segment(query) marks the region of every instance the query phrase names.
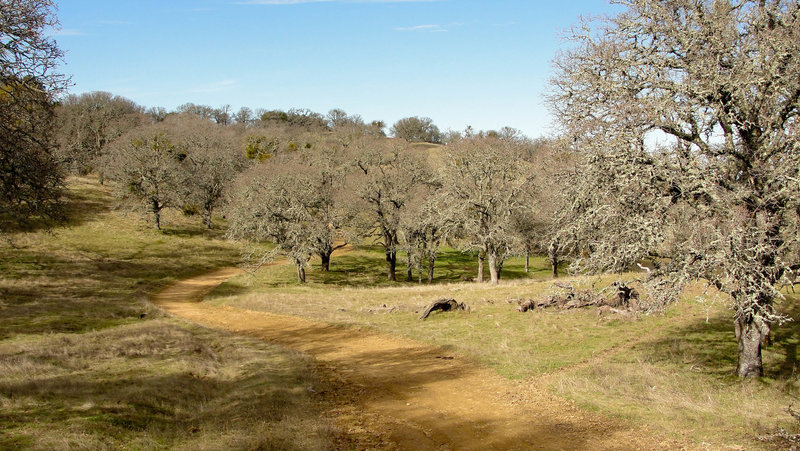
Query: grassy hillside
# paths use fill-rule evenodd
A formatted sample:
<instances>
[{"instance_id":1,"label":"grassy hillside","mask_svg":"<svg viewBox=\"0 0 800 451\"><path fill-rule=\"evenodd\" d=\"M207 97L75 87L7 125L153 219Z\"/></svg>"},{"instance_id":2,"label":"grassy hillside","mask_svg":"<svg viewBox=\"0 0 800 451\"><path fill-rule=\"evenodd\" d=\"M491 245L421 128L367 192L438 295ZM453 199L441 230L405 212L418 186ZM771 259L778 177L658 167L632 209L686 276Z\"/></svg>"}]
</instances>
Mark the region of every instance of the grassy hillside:
<instances>
[{"instance_id":1,"label":"grassy hillside","mask_svg":"<svg viewBox=\"0 0 800 451\"><path fill-rule=\"evenodd\" d=\"M70 221L56 229L6 235L0 243L0 449L153 449L172 448L195 449L266 448L275 449L326 449L347 439L325 420L326 400L315 398L306 388L318 383L316 367L301 356L252 340L211 331L165 317L147 301L150 294L174 281L238 261L238 248L199 226L199 220L168 216L164 232L158 232L137 216L114 210L108 190L87 179L72 179L69 186Z\"/></svg>"},{"instance_id":2,"label":"grassy hillside","mask_svg":"<svg viewBox=\"0 0 800 451\"><path fill-rule=\"evenodd\" d=\"M406 282L391 284L383 282L381 250L362 247L333 257L329 274L312 267L306 286L295 283L293 269L287 265L264 268L254 275L242 275L220 286L207 300L250 309L308 317L356 327L366 327L443 345L466 357L475 359L524 384L546 385L554 394L574 400L580 406L644 425L674 437L722 446L753 448L780 446L755 440L757 436L769 435L781 428L796 432L798 426L785 409L796 400L800 386L796 372L796 347L800 339L800 328L794 322L775 329L773 344L764 351L766 378L754 381L742 381L733 374L736 363L736 345L730 312L724 307L724 300L694 289L686 293L684 301L661 315L644 316L633 319L614 314L599 315L596 309L518 313L516 299L539 298L559 290L553 286L545 260L535 259L531 274L523 273L521 260L510 260L505 282L496 287L460 282L462 275L474 276L476 262L470 257L454 251L444 253L438 272L437 284L429 286ZM452 297L471 306L471 313L439 313L424 321L417 320L417 312L439 297ZM575 278L563 279L583 288L607 286L613 279L609 277L602 279ZM798 317L797 300L792 297L780 307Z\"/></svg>"},{"instance_id":3,"label":"grassy hillside","mask_svg":"<svg viewBox=\"0 0 800 451\"><path fill-rule=\"evenodd\" d=\"M154 449L165 448L198 449L247 448L307 449L354 448L354 438L330 423L336 405L307 389L324 382L323 369L299 355L260 342L204 329L166 317L148 302L149 295L172 282L238 261L238 245L219 239L219 231L207 232L195 218L168 216L162 233L140 218L114 209L107 189L85 178L70 182L70 222L51 231L12 233L0 242L0 449ZM516 299L538 298L554 291L544 259L534 259L532 273L524 273L522 259L513 259L504 266L504 281L498 288L461 281L476 275L474 257L447 249L438 262L435 285L385 282L381 249L360 247L334 254L329 274L312 267L306 285L298 285L293 267L280 264L232 279L209 295L209 302L314 318L355 327L371 328L443 345L456 353L483 363L521 384L543 385L583 407L625 419L675 437L739 449L780 447L781 443L758 442L754 437L774 433L780 426L794 433L798 426L785 410L798 396L796 348L800 340L800 327L794 322L775 329L772 344L764 353L766 378L744 382L733 376L736 348L730 314L722 301L696 290L664 314L633 319L589 310L516 312ZM428 321L416 320L418 310L443 295L470 304L471 313L434 314ZM567 279L582 287L607 285L611 278L601 279ZM800 319L798 301L792 296L780 307ZM404 281L405 269L401 264L397 275Z\"/></svg>"}]
</instances>

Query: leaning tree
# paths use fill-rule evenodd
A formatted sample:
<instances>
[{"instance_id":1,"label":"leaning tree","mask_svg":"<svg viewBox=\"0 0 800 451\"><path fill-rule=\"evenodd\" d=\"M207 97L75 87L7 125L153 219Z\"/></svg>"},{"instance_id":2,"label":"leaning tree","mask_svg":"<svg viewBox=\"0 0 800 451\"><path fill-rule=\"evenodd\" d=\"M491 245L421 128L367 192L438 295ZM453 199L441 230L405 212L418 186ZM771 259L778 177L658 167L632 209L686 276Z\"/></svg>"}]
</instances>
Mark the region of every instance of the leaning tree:
<instances>
[{"instance_id":1,"label":"leaning tree","mask_svg":"<svg viewBox=\"0 0 800 451\"><path fill-rule=\"evenodd\" d=\"M768 336L771 325L787 319L774 308L782 282L797 269L800 207L800 145L798 141L798 116L800 93L800 4L793 0L619 0L625 10L616 16L584 23L572 33L573 45L558 57L553 81L552 106L582 155L584 170L573 179L574 200L566 211L571 226L565 236L579 236L582 252L576 263L584 270L622 270L646 258L654 262L651 301L674 299L680 287L693 280L706 281L730 297L739 349L737 373L741 377L762 376L761 343Z\"/></svg>"}]
</instances>

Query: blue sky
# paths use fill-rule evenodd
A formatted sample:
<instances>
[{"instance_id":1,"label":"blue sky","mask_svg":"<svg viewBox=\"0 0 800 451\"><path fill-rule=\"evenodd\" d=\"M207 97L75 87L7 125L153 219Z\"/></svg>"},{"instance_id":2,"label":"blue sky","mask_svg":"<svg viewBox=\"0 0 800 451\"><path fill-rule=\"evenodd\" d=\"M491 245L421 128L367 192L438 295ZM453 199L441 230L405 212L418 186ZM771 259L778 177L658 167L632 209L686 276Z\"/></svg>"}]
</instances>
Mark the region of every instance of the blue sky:
<instances>
[{"instance_id":1,"label":"blue sky","mask_svg":"<svg viewBox=\"0 0 800 451\"><path fill-rule=\"evenodd\" d=\"M407 116L428 116L443 130L462 130L468 125L483 130L511 126L534 138L548 133L550 118L542 97L551 73L550 62L562 44L559 36L583 15L596 15L612 10L605 0L427 0L59 0L57 13L62 27L55 37L66 54L63 72L72 75L72 93L102 90L121 95L147 107L160 106L172 109L186 102L208 105L275 109L308 108L323 114L335 107L368 120L384 120L388 124Z\"/></svg>"}]
</instances>

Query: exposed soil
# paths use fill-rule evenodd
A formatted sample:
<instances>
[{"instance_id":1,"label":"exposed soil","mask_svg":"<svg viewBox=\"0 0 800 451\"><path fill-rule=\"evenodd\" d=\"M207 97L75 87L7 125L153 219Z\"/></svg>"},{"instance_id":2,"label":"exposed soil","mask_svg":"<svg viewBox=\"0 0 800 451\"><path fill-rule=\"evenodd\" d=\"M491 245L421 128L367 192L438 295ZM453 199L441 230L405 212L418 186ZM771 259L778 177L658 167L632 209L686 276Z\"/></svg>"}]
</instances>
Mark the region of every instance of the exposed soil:
<instances>
[{"instance_id":1,"label":"exposed soil","mask_svg":"<svg viewBox=\"0 0 800 451\"><path fill-rule=\"evenodd\" d=\"M201 302L205 294L224 281L240 272L237 268L228 268L177 283L154 296L153 301L168 312L206 326L260 338L309 355L318 362L319 375L326 383L321 387L308 387L334 406L331 419L351 440L348 446L360 449L443 450L466 450L687 449L685 444L659 438L650 432L576 408L566 401L556 398L529 381L524 383L507 380L488 369L436 347L393 336L327 324L300 318L239 309L227 306L217 307Z\"/></svg>"}]
</instances>

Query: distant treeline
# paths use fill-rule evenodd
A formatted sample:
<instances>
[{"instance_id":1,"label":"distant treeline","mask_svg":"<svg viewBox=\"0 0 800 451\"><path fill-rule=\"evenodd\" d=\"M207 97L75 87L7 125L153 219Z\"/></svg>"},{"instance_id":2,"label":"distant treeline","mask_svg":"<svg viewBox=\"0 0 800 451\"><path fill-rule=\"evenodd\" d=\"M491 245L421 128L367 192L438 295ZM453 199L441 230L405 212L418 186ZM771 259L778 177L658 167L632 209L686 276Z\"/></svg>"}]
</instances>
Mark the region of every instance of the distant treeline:
<instances>
[{"instance_id":1,"label":"distant treeline","mask_svg":"<svg viewBox=\"0 0 800 451\"><path fill-rule=\"evenodd\" d=\"M187 104L170 113L160 108L146 109L125 98L101 91L65 97L55 107L59 162L75 174L97 173L101 183L114 179L120 199L151 215L155 227L161 228L161 211L170 207L199 217L211 228L215 211L224 211L231 236L276 244L267 255L250 255L256 263L282 253L297 265L299 280L305 280L305 268L313 254L319 256L327 270L332 252L343 243L363 241L382 244L386 253L388 279L395 280L397 251L406 251L410 278L432 280L438 247L445 242L477 255L481 281L485 260L491 281L497 284L505 258L550 249L557 269L557 249L546 239L553 202L544 200L536 181L554 177L554 165L567 160L554 158L557 146L551 140L531 140L512 128L485 132L441 133L429 118L411 117L399 120L391 127L389 139L382 121L367 122L336 108L324 116L305 109L251 111L246 107L231 115L229 109ZM418 142L440 144L432 147L414 146Z\"/></svg>"}]
</instances>

